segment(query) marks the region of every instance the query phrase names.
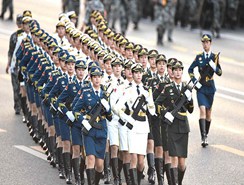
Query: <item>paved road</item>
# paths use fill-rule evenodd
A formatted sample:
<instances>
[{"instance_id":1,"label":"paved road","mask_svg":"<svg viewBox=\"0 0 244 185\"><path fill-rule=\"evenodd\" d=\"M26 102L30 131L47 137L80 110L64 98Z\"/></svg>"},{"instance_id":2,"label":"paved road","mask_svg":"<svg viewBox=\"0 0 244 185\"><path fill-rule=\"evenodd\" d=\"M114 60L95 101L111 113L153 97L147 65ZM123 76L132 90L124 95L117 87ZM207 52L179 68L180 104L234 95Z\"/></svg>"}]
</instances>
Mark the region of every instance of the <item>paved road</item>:
<instances>
[{"instance_id":1,"label":"paved road","mask_svg":"<svg viewBox=\"0 0 244 185\"><path fill-rule=\"evenodd\" d=\"M244 117L243 113L244 109L244 88L243 84L244 74L244 62L243 58L244 42L244 37L243 30L237 30L233 31L223 31L222 35L222 39L213 41L213 52L221 52L221 63L223 71L223 77L215 77L217 87L217 91L213 108L213 122L209 138L210 147L204 149L200 147L200 139L198 125L198 108L195 100L196 107L193 114L189 116L191 129L189 147L189 155L187 161L187 170L185 175L184 184L193 185L224 185L239 185L244 184ZM13 185L37 185L66 184L63 180L58 179L57 174L57 170L51 167L45 159L45 155L40 152L38 146L33 142L28 134L26 125L21 122L22 117L14 115L10 76L4 73L7 60L8 39L10 35L15 29L15 24L11 22L6 22L0 21L0 84L1 84L0 97L0 184ZM167 57L175 57L183 61L186 69L194 59L196 53L202 51L199 34L199 30L192 30L176 28L173 39L174 43L165 43L164 47L156 47L156 38L155 25L148 20L143 20L139 27L138 31L133 31L131 24L127 35L129 39L134 42L141 44L149 49L156 48L160 53L164 53ZM26 9L30 9L43 28L50 33L53 33L61 7L60 0L44 0L40 1L28 0L14 1L15 9L15 14L20 13ZM189 79L185 69L185 80ZM142 184L148 184L144 180ZM196 100L195 93L193 98Z\"/></svg>"}]
</instances>

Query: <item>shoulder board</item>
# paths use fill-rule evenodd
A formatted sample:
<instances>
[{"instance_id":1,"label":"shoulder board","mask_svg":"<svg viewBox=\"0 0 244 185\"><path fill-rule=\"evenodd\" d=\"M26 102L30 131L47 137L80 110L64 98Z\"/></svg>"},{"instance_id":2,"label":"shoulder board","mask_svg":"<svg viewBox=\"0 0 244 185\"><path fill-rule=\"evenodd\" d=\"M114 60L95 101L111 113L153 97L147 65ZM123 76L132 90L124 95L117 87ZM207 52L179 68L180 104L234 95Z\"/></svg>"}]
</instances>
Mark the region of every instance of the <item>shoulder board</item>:
<instances>
[{"instance_id":1,"label":"shoulder board","mask_svg":"<svg viewBox=\"0 0 244 185\"><path fill-rule=\"evenodd\" d=\"M143 86L144 90L148 91L149 88L145 86Z\"/></svg>"},{"instance_id":2,"label":"shoulder board","mask_svg":"<svg viewBox=\"0 0 244 185\"><path fill-rule=\"evenodd\" d=\"M23 33L24 32L23 29L18 29L17 31L17 35Z\"/></svg>"},{"instance_id":3,"label":"shoulder board","mask_svg":"<svg viewBox=\"0 0 244 185\"><path fill-rule=\"evenodd\" d=\"M64 76L60 76L56 79L59 80L61 79L64 78Z\"/></svg>"},{"instance_id":4,"label":"shoulder board","mask_svg":"<svg viewBox=\"0 0 244 185\"><path fill-rule=\"evenodd\" d=\"M74 84L76 83L73 81L70 82L68 82L69 85Z\"/></svg>"},{"instance_id":5,"label":"shoulder board","mask_svg":"<svg viewBox=\"0 0 244 185\"><path fill-rule=\"evenodd\" d=\"M133 86L128 85L125 89L129 89Z\"/></svg>"},{"instance_id":6,"label":"shoulder board","mask_svg":"<svg viewBox=\"0 0 244 185\"><path fill-rule=\"evenodd\" d=\"M82 90L84 91L82 92L89 92L90 91L91 93L92 89L93 88L87 88Z\"/></svg>"},{"instance_id":7,"label":"shoulder board","mask_svg":"<svg viewBox=\"0 0 244 185\"><path fill-rule=\"evenodd\" d=\"M203 52L201 52L197 54L197 56L202 55L203 55Z\"/></svg>"}]
</instances>

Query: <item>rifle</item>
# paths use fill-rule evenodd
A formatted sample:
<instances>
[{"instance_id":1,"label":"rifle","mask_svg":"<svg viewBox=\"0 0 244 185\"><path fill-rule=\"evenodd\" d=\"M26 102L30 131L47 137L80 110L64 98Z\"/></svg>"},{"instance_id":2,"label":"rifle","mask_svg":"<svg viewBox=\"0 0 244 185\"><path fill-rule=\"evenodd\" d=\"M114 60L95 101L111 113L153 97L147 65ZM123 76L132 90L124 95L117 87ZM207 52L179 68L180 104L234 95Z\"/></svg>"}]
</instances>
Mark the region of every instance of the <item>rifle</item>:
<instances>
[{"instance_id":1,"label":"rifle","mask_svg":"<svg viewBox=\"0 0 244 185\"><path fill-rule=\"evenodd\" d=\"M146 121L145 117L142 117L138 116L138 113L142 110L143 112L147 112L146 111L143 107L144 104L145 106L146 100L144 95L140 95L140 97L139 95L132 106L133 114L131 116L134 120L141 121ZM131 123L127 122L126 126L131 130L133 127L133 125Z\"/></svg>"},{"instance_id":2,"label":"rifle","mask_svg":"<svg viewBox=\"0 0 244 185\"><path fill-rule=\"evenodd\" d=\"M103 108L103 106L99 100L95 106L94 106L90 112L93 112L93 110L96 110L94 114L90 117L92 118L88 120L90 121L88 121L90 125L94 128L102 130L100 129L102 129L102 125L100 124L96 124L95 122L97 118L98 118ZM83 133L87 135L88 134L88 130L84 127L82 129ZM113 88L107 97L108 98L109 98L113 91ZM110 86L109 84L108 88Z\"/></svg>"},{"instance_id":3,"label":"rifle","mask_svg":"<svg viewBox=\"0 0 244 185\"><path fill-rule=\"evenodd\" d=\"M197 81L192 85L194 86L189 87L189 85L191 82L191 80L190 80L187 85L186 87L187 87L182 96L180 96L180 100L178 99L180 101L175 101L178 102L175 106L174 104L174 108L170 113L174 116L172 117L176 117L177 114L183 106L187 100L187 98L185 94L185 93L188 89L191 93L192 91L195 86L197 82ZM172 123L171 121L166 118L164 118L164 121L169 125L173 124ZM167 111L168 110L164 111L167 112Z\"/></svg>"},{"instance_id":4,"label":"rifle","mask_svg":"<svg viewBox=\"0 0 244 185\"><path fill-rule=\"evenodd\" d=\"M207 67L206 65L204 72L201 76L199 82L202 84L208 85L206 79L207 76L210 80L211 76L209 75L211 75L210 72L212 68L208 65ZM219 58L220 53L220 51L215 58L214 60L216 61L214 61L217 65L218 61Z\"/></svg>"}]
</instances>

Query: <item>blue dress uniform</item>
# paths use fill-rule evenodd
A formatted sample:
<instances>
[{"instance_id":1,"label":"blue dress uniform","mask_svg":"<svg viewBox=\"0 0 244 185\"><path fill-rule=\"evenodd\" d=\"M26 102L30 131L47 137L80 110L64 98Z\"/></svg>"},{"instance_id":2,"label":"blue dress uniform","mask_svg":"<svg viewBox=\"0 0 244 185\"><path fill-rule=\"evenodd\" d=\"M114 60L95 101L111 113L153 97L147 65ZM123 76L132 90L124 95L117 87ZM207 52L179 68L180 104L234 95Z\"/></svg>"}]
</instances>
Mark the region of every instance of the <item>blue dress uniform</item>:
<instances>
[{"instance_id":1,"label":"blue dress uniform","mask_svg":"<svg viewBox=\"0 0 244 185\"><path fill-rule=\"evenodd\" d=\"M76 81L70 82L68 84L58 98L56 104L58 105L62 112L64 117L67 118L66 116L65 116L67 112L72 110L72 103L75 97L77 96L78 92L82 87L84 83L83 81L78 81L78 79L74 80ZM81 127L79 124L75 123L74 122L71 128L72 141L72 145L78 145L83 146L82 142ZM79 59L76 63L75 67L77 68L81 68L86 69L86 65L84 61L80 60Z\"/></svg>"},{"instance_id":2,"label":"blue dress uniform","mask_svg":"<svg viewBox=\"0 0 244 185\"><path fill-rule=\"evenodd\" d=\"M111 107L108 112L102 110L96 120L96 124L102 125L102 129L99 129L92 127L89 131L87 135L84 135L84 144L87 157L89 155L93 155L98 158L103 159L104 159L105 151L106 147L107 131L106 117L109 120L113 119L112 118ZM73 109L73 111L78 122L80 123L85 119L91 119L91 116L97 111L94 108L98 103L99 105L102 98L107 98L105 90L102 85L99 91L101 92L97 95L92 86L89 88L87 88L82 91L82 94ZM91 69L91 75L102 75L102 72L100 68L95 67Z\"/></svg>"},{"instance_id":3,"label":"blue dress uniform","mask_svg":"<svg viewBox=\"0 0 244 185\"><path fill-rule=\"evenodd\" d=\"M193 62L190 66L188 70L189 75L193 82L197 82L194 73L194 68L197 67L200 74L200 79L198 84L202 85L197 90L197 98L199 107L202 106L209 110L211 109L213 103L214 97L216 90L214 81L213 76L215 72L218 76L222 76L222 72L221 67L219 63L219 54L215 54L210 51L208 53L205 51L199 54L198 54ZM201 145L204 147L208 145L207 138L211 122L211 120L201 119L199 119L199 125L201 134L201 138L202 142ZM208 41L212 42L211 36L205 33L202 37L201 41L203 42Z\"/></svg>"}]
</instances>

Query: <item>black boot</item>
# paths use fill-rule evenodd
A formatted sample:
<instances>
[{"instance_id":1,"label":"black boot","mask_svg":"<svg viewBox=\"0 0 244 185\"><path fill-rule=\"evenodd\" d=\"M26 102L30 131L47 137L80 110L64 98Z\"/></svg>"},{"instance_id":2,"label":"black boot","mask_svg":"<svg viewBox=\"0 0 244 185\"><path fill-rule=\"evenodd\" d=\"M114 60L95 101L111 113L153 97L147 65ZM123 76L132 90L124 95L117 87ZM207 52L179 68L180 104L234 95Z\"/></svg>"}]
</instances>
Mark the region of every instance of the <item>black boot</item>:
<instances>
[{"instance_id":1,"label":"black boot","mask_svg":"<svg viewBox=\"0 0 244 185\"><path fill-rule=\"evenodd\" d=\"M211 121L207 121L206 119L206 137L208 135L211 123Z\"/></svg>"},{"instance_id":2,"label":"black boot","mask_svg":"<svg viewBox=\"0 0 244 185\"><path fill-rule=\"evenodd\" d=\"M207 146L206 139L206 120L204 119L199 119L199 124L201 135L201 140L202 142L201 143L202 147L206 147Z\"/></svg>"},{"instance_id":3,"label":"black boot","mask_svg":"<svg viewBox=\"0 0 244 185\"><path fill-rule=\"evenodd\" d=\"M102 172L97 172L95 169L95 185L99 185L99 182L101 178L102 174Z\"/></svg>"},{"instance_id":4,"label":"black boot","mask_svg":"<svg viewBox=\"0 0 244 185\"><path fill-rule=\"evenodd\" d=\"M107 184L111 184L111 176L110 161L110 156L109 152L106 152L105 154L104 169L104 183Z\"/></svg>"},{"instance_id":5,"label":"black boot","mask_svg":"<svg viewBox=\"0 0 244 185\"><path fill-rule=\"evenodd\" d=\"M124 164L123 165L123 169L126 182L127 185L132 185L132 182L131 181L129 169L130 169L130 163L126 163Z\"/></svg>"},{"instance_id":6,"label":"black boot","mask_svg":"<svg viewBox=\"0 0 244 185\"><path fill-rule=\"evenodd\" d=\"M27 123L28 117L28 112L26 102L26 97L21 97L21 108L24 116L23 119L23 123Z\"/></svg>"},{"instance_id":7,"label":"black boot","mask_svg":"<svg viewBox=\"0 0 244 185\"><path fill-rule=\"evenodd\" d=\"M154 155L153 153L149 153L147 154L148 170L147 174L148 176L148 182L152 184L155 184L155 168Z\"/></svg>"},{"instance_id":8,"label":"black boot","mask_svg":"<svg viewBox=\"0 0 244 185\"><path fill-rule=\"evenodd\" d=\"M171 168L170 171L171 173L172 185L178 185L178 168Z\"/></svg>"},{"instance_id":9,"label":"black boot","mask_svg":"<svg viewBox=\"0 0 244 185\"><path fill-rule=\"evenodd\" d=\"M50 165L53 165L51 166L56 167L56 161L57 163L56 154L56 137L55 136L51 136L49 137L50 145L50 151L52 159L51 160Z\"/></svg>"},{"instance_id":10,"label":"black boot","mask_svg":"<svg viewBox=\"0 0 244 185\"><path fill-rule=\"evenodd\" d=\"M137 170L137 171L138 185L142 184L141 183L141 181L143 173L144 170L141 171Z\"/></svg>"},{"instance_id":11,"label":"black boot","mask_svg":"<svg viewBox=\"0 0 244 185\"><path fill-rule=\"evenodd\" d=\"M89 185L95 185L95 169L86 169L87 178L88 184Z\"/></svg>"},{"instance_id":12,"label":"black boot","mask_svg":"<svg viewBox=\"0 0 244 185\"><path fill-rule=\"evenodd\" d=\"M43 133L42 128L42 121L43 120L39 119L37 125L36 133L34 134L33 138L36 143L40 143L39 142L41 138Z\"/></svg>"},{"instance_id":13,"label":"black boot","mask_svg":"<svg viewBox=\"0 0 244 185\"><path fill-rule=\"evenodd\" d=\"M80 172L80 163L79 158L76 158L72 159L72 165L74 172L75 181L75 185L81 185Z\"/></svg>"},{"instance_id":14,"label":"black boot","mask_svg":"<svg viewBox=\"0 0 244 185\"><path fill-rule=\"evenodd\" d=\"M65 153L63 153L64 164L66 179L66 184L72 184L71 168L71 156L69 152Z\"/></svg>"},{"instance_id":15,"label":"black boot","mask_svg":"<svg viewBox=\"0 0 244 185\"><path fill-rule=\"evenodd\" d=\"M137 170L138 169L134 168L129 170L132 183L132 185L138 185L138 181Z\"/></svg>"},{"instance_id":16,"label":"black boot","mask_svg":"<svg viewBox=\"0 0 244 185\"><path fill-rule=\"evenodd\" d=\"M58 147L60 148L57 148L57 154L58 164L59 178L61 179L65 179L64 163L62 152L63 148L62 147Z\"/></svg>"},{"instance_id":17,"label":"black boot","mask_svg":"<svg viewBox=\"0 0 244 185\"><path fill-rule=\"evenodd\" d=\"M118 159L118 171L119 181L119 185L123 185L122 184L121 172L123 168L123 162L119 157Z\"/></svg>"},{"instance_id":18,"label":"black boot","mask_svg":"<svg viewBox=\"0 0 244 185\"><path fill-rule=\"evenodd\" d=\"M111 161L112 170L114 181L113 185L114 184L115 185L119 185L119 177L118 172L119 174L118 169L118 158L112 158Z\"/></svg>"},{"instance_id":19,"label":"black boot","mask_svg":"<svg viewBox=\"0 0 244 185\"><path fill-rule=\"evenodd\" d=\"M155 158L155 165L157 176L158 181L158 185L163 185L164 181L164 177L163 162L163 158Z\"/></svg>"},{"instance_id":20,"label":"black boot","mask_svg":"<svg viewBox=\"0 0 244 185\"><path fill-rule=\"evenodd\" d=\"M84 185L85 183L84 170L85 172L85 161L83 157L80 157L80 173L81 185Z\"/></svg>"},{"instance_id":21,"label":"black boot","mask_svg":"<svg viewBox=\"0 0 244 185\"><path fill-rule=\"evenodd\" d=\"M178 167L178 185L182 185L182 183L184 175L186 169L183 171L181 171Z\"/></svg>"},{"instance_id":22,"label":"black boot","mask_svg":"<svg viewBox=\"0 0 244 185\"><path fill-rule=\"evenodd\" d=\"M172 185L172 181L170 169L171 169L171 163L168 163L164 165L164 170L165 170L168 183L168 185Z\"/></svg>"}]
</instances>

